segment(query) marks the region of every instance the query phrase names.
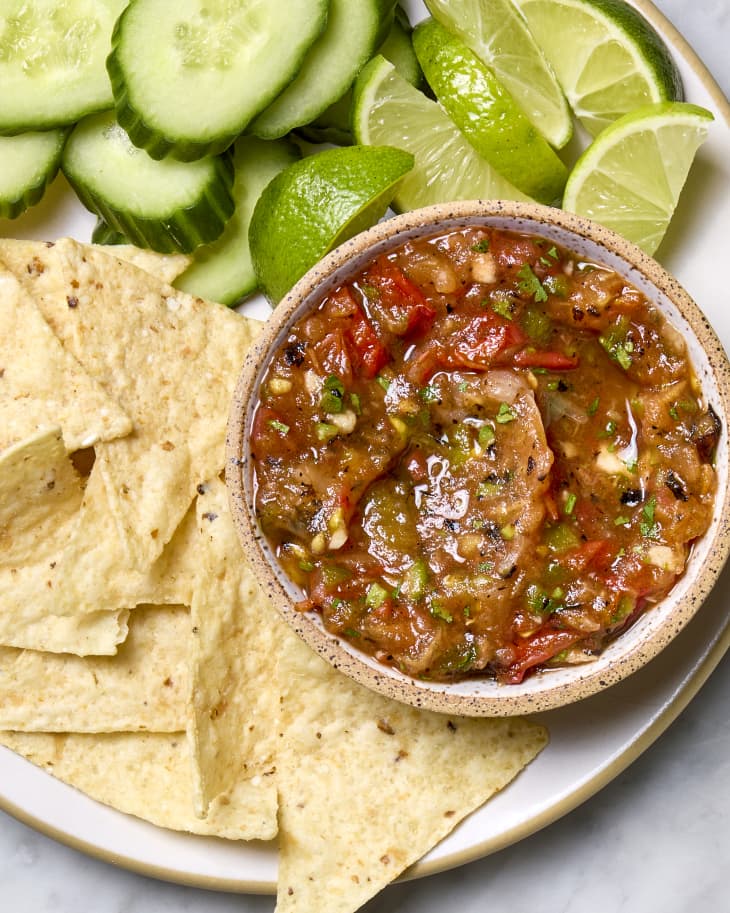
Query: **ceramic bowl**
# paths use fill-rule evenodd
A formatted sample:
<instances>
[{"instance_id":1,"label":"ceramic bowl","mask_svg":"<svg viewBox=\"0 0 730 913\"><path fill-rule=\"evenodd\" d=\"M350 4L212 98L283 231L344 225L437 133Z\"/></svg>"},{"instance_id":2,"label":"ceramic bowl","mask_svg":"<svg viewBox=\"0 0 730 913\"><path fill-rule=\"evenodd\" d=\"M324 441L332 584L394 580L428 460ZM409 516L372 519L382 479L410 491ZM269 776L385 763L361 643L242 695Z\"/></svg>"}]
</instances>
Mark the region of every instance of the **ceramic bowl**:
<instances>
[{"instance_id":1,"label":"ceramic bowl","mask_svg":"<svg viewBox=\"0 0 730 913\"><path fill-rule=\"evenodd\" d=\"M271 601L299 636L328 662L363 685L389 697L425 709L474 716L516 715L552 709L582 699L619 682L649 662L678 634L698 610L715 583L727 557L730 544L730 488L728 482L728 423L730 416L730 366L721 344L704 315L675 279L638 248L600 225L553 208L505 201L469 201L434 206L390 218L344 243L310 270L271 314L257 343L247 357L232 403L228 430L226 474L235 524L244 550ZM362 269L373 258L410 240L477 225L489 226L541 236L617 272L646 295L683 335L704 393L723 424L716 460L718 490L713 522L704 536L694 544L685 572L665 599L647 611L591 663L552 669L529 676L520 684L499 684L487 677L474 677L452 683L417 681L367 656L325 630L317 613L301 613L292 607L302 594L282 571L258 527L253 507L252 470L249 458L249 430L258 387L273 353L287 336L288 328L325 296Z\"/></svg>"}]
</instances>

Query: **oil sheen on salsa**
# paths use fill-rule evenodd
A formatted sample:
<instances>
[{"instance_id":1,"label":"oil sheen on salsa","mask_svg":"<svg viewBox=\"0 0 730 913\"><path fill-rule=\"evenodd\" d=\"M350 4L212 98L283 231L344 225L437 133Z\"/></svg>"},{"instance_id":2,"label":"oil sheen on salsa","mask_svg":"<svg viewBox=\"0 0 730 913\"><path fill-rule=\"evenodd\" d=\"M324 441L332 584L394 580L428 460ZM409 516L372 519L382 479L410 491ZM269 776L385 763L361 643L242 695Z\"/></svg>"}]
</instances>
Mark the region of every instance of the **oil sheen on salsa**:
<instances>
[{"instance_id":1,"label":"oil sheen on salsa","mask_svg":"<svg viewBox=\"0 0 730 913\"><path fill-rule=\"evenodd\" d=\"M299 609L320 612L327 629L413 677L442 680L477 674L516 684L532 669L592 660L606 643L670 590L684 569L692 542L709 527L716 480L712 460L721 426L714 412L703 399L681 336L643 295L613 271L581 260L547 240L489 228L474 228L410 242L379 258L294 325L262 382L252 432L257 517L283 568L305 593Z\"/></svg>"}]
</instances>

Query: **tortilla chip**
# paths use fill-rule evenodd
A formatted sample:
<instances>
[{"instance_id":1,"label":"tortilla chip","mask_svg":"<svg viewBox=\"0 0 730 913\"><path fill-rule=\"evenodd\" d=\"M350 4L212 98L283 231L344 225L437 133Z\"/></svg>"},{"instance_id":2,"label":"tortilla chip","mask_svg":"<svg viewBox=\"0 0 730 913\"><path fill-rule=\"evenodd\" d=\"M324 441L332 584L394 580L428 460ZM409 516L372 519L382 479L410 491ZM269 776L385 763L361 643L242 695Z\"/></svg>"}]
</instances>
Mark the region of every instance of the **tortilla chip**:
<instances>
[{"instance_id":1,"label":"tortilla chip","mask_svg":"<svg viewBox=\"0 0 730 913\"><path fill-rule=\"evenodd\" d=\"M223 307L187 295L153 279L149 274L87 245L64 239L50 248L39 244L30 260L26 248L0 247L3 260L32 294L46 320L66 348L116 401L123 402L134 424L134 433L116 442L99 445L96 457L106 484L111 512L136 566L144 569L158 557L189 507L199 483L216 475L223 468L225 431L229 401L246 352L260 325Z\"/></svg>"},{"instance_id":2,"label":"tortilla chip","mask_svg":"<svg viewBox=\"0 0 730 913\"><path fill-rule=\"evenodd\" d=\"M272 637L274 630L268 619L273 613L241 552L229 510L226 486L216 478L201 487L197 500L199 543L197 558L198 575L192 602L193 645L188 730L194 767L193 780L196 810L203 816L216 796L229 790L237 780L267 773L275 768L276 726L279 710L279 693L274 680L274 661L276 644Z\"/></svg>"},{"instance_id":3,"label":"tortilla chip","mask_svg":"<svg viewBox=\"0 0 730 913\"><path fill-rule=\"evenodd\" d=\"M92 657L88 658L0 647L0 729L43 732L111 732L134 731L177 732L185 728L189 685L190 612L186 607L138 607L130 620L128 636L115 657Z\"/></svg>"},{"instance_id":4,"label":"tortilla chip","mask_svg":"<svg viewBox=\"0 0 730 913\"><path fill-rule=\"evenodd\" d=\"M108 505L106 488L98 466L94 464L78 511L74 516L52 528L43 547L32 561L0 567L0 645L80 655L113 653L122 638L118 623L114 634L114 618L121 608L127 609L143 603L190 605L195 571L196 523L193 508L185 518L161 556L145 573L132 568ZM29 548L38 540L29 534ZM97 621L84 620L90 613Z\"/></svg>"},{"instance_id":5,"label":"tortilla chip","mask_svg":"<svg viewBox=\"0 0 730 913\"><path fill-rule=\"evenodd\" d=\"M122 409L63 347L33 302L16 279L3 269L0 273L0 448L30 436L40 428L54 426L62 427L66 447L72 452L101 440L111 440L131 432L132 422Z\"/></svg>"},{"instance_id":6,"label":"tortilla chip","mask_svg":"<svg viewBox=\"0 0 730 913\"><path fill-rule=\"evenodd\" d=\"M272 839L276 833L276 788L264 779L237 783L231 793L212 805L207 818L198 818L193 811L189 751L184 734L128 733L97 735L0 732L0 743L99 802L162 827L204 835L213 835L233 840Z\"/></svg>"},{"instance_id":7,"label":"tortilla chip","mask_svg":"<svg viewBox=\"0 0 730 913\"><path fill-rule=\"evenodd\" d=\"M546 730L526 719L465 719L422 711L388 700L343 677L291 634L279 656L279 678L285 688L282 709L282 747L277 763L280 803L280 859L277 912L348 913L357 909L447 835L461 819L480 806L518 774L546 744Z\"/></svg>"},{"instance_id":8,"label":"tortilla chip","mask_svg":"<svg viewBox=\"0 0 730 913\"><path fill-rule=\"evenodd\" d=\"M163 254L150 250L139 248L131 244L122 244L120 245L93 245L100 251L110 256L115 257L149 273L163 282L170 284L192 264L193 257L183 254Z\"/></svg>"},{"instance_id":9,"label":"tortilla chip","mask_svg":"<svg viewBox=\"0 0 730 913\"><path fill-rule=\"evenodd\" d=\"M74 523L82 501L82 483L67 454L60 428L49 428L35 432L32 436L0 452L0 566L11 566L37 559L39 551L44 554L57 529L69 530Z\"/></svg>"},{"instance_id":10,"label":"tortilla chip","mask_svg":"<svg viewBox=\"0 0 730 913\"><path fill-rule=\"evenodd\" d=\"M126 639L128 632L129 609L121 609L113 611L96 611L77 616L57 616L51 615L35 618L19 616L14 618L6 613L0 611L0 643L13 647L58 653L72 653L78 655L116 655L118 645Z\"/></svg>"}]
</instances>

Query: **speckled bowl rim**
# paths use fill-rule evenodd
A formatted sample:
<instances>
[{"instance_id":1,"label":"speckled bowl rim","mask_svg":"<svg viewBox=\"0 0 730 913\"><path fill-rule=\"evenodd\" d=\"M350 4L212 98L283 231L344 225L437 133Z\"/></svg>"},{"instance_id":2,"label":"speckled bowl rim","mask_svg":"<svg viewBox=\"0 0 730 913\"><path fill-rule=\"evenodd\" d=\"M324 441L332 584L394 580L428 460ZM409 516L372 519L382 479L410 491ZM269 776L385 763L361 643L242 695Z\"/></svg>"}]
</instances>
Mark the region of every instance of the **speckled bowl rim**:
<instances>
[{"instance_id":1,"label":"speckled bowl rim","mask_svg":"<svg viewBox=\"0 0 730 913\"><path fill-rule=\"evenodd\" d=\"M721 343L702 312L676 280L637 247L599 224L554 208L528 203L477 200L432 206L393 217L350 239L324 258L303 277L277 307L245 361L232 401L227 434L226 477L234 522L243 548L270 600L299 637L337 669L376 692L411 705L440 712L472 716L511 716L550 710L589 696L626 678L656 656L689 622L713 587L730 552L730 495L727 430L730 417L730 365ZM686 572L666 599L646 612L631 629L612 642L594 663L535 674L518 685L500 685L489 679L477 677L453 684L417 681L381 664L325 630L316 613L302 613L293 608L293 589L271 555L256 522L251 502L251 469L246 447L253 395L273 350L279 345L289 326L323 297L360 269L364 261L413 237L425 237L479 222L546 237L572 249L587 243L594 251L585 255L620 272L630 282L644 289L688 338L696 370L723 427L717 460L718 488L715 516L711 527L693 549Z\"/></svg>"}]
</instances>

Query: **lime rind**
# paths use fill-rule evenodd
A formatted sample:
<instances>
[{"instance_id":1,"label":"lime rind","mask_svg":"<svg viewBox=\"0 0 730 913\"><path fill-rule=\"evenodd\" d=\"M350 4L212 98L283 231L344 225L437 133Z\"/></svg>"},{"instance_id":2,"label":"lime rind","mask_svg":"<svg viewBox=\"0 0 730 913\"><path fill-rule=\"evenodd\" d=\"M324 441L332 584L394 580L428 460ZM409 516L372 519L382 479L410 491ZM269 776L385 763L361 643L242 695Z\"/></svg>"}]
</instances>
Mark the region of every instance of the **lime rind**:
<instances>
[{"instance_id":1,"label":"lime rind","mask_svg":"<svg viewBox=\"0 0 730 913\"><path fill-rule=\"evenodd\" d=\"M244 135L237 140L233 148L234 180L232 192L235 205L234 213L225 225L223 232L216 240L195 250L192 263L173 283L175 287L190 294L233 307L243 298L256 290L257 280L253 266L249 244L249 227L253 211L258 198L270 181L285 168L299 160L302 154L295 144L286 139L262 140L254 136Z\"/></svg>"},{"instance_id":2,"label":"lime rind","mask_svg":"<svg viewBox=\"0 0 730 913\"><path fill-rule=\"evenodd\" d=\"M418 25L413 34L414 47L431 89L452 120L476 151L515 186L539 202L550 204L560 200L567 177L567 171L564 164L490 69L458 39L432 18Z\"/></svg>"},{"instance_id":3,"label":"lime rind","mask_svg":"<svg viewBox=\"0 0 730 913\"><path fill-rule=\"evenodd\" d=\"M566 184L563 208L594 220L615 230L651 254L656 251L666 231L697 151L707 136L713 115L704 108L683 102L662 102L641 108L620 118L602 132L577 161Z\"/></svg>"},{"instance_id":4,"label":"lime rind","mask_svg":"<svg viewBox=\"0 0 730 913\"><path fill-rule=\"evenodd\" d=\"M353 132L358 143L369 145L388 144L404 149L413 154L415 161L414 169L403 178L392 201L393 208L401 212L436 203L465 199L507 199L530 201L529 197L517 189L474 150L438 103L428 98L400 76L390 62L378 56L365 67L355 84L353 104Z\"/></svg>"},{"instance_id":5,"label":"lime rind","mask_svg":"<svg viewBox=\"0 0 730 913\"><path fill-rule=\"evenodd\" d=\"M650 103L681 100L683 93L680 75L672 57L662 39L640 13L621 0L516 0L532 32L549 60L572 110L588 132L594 137L611 122L629 112Z\"/></svg>"},{"instance_id":6,"label":"lime rind","mask_svg":"<svg viewBox=\"0 0 730 913\"><path fill-rule=\"evenodd\" d=\"M555 149L563 148L572 137L573 123L569 107L559 83L548 60L520 13L511 0L425 0L427 8L433 17L459 38L492 70L532 122Z\"/></svg>"},{"instance_id":7,"label":"lime rind","mask_svg":"<svg viewBox=\"0 0 730 913\"><path fill-rule=\"evenodd\" d=\"M261 287L270 302L277 303L305 272L333 247L377 221L383 216L400 180L413 166L413 157L407 152L384 144L376 147L354 146L328 150L308 157L279 173L265 188L254 209L249 230L250 251L255 272Z\"/></svg>"}]
</instances>

